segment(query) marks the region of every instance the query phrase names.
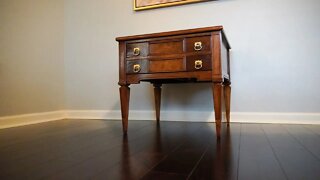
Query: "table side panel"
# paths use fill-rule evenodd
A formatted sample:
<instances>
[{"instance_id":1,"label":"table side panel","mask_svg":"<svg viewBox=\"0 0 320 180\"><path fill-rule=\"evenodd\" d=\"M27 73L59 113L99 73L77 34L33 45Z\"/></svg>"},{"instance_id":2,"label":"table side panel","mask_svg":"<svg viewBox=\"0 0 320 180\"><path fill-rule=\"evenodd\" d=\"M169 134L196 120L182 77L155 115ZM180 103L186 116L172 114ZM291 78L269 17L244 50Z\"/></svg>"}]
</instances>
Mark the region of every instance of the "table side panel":
<instances>
[{"instance_id":1,"label":"table side panel","mask_svg":"<svg viewBox=\"0 0 320 180\"><path fill-rule=\"evenodd\" d=\"M119 80L118 84L121 85L125 85L127 84L126 79L127 81L126 74L126 60L125 58L126 54L125 56L126 48L126 43L124 41L120 41L119 44Z\"/></svg>"},{"instance_id":2,"label":"table side panel","mask_svg":"<svg viewBox=\"0 0 320 180\"><path fill-rule=\"evenodd\" d=\"M229 80L230 75L229 74L230 70L229 69L230 65L229 67L228 51L228 50L222 42L221 51L221 60L222 64L221 62L222 68L222 75L224 78L225 79Z\"/></svg>"}]
</instances>

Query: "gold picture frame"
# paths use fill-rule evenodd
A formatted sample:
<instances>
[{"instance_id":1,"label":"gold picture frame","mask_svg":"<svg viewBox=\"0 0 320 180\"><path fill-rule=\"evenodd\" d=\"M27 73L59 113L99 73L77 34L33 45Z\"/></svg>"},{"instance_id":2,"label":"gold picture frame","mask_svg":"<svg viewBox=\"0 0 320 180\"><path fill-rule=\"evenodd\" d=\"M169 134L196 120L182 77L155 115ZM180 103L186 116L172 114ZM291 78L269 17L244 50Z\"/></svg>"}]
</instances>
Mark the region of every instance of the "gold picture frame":
<instances>
[{"instance_id":1,"label":"gold picture frame","mask_svg":"<svg viewBox=\"0 0 320 180\"><path fill-rule=\"evenodd\" d=\"M165 7L170 6L180 5L192 3L204 2L209 1L214 1L212 0L133 0L134 8L135 11L137 11L149 9Z\"/></svg>"}]
</instances>

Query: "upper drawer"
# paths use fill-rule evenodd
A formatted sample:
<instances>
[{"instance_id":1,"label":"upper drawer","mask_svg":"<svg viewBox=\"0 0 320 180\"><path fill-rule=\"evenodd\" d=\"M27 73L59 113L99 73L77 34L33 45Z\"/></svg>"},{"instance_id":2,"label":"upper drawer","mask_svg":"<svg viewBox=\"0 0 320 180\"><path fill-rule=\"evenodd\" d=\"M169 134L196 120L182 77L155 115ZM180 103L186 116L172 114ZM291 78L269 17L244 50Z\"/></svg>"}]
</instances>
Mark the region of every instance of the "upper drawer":
<instances>
[{"instance_id":1,"label":"upper drawer","mask_svg":"<svg viewBox=\"0 0 320 180\"><path fill-rule=\"evenodd\" d=\"M186 38L186 52L199 52L210 51L211 49L211 36L199 36L201 37L196 37Z\"/></svg>"},{"instance_id":2,"label":"upper drawer","mask_svg":"<svg viewBox=\"0 0 320 180\"><path fill-rule=\"evenodd\" d=\"M126 47L126 56L129 57L144 57L148 55L148 43L144 42L142 43L128 43Z\"/></svg>"},{"instance_id":3,"label":"upper drawer","mask_svg":"<svg viewBox=\"0 0 320 180\"><path fill-rule=\"evenodd\" d=\"M183 39L171 39L169 40L153 41L149 43L149 54L152 55L164 55L179 54L183 53Z\"/></svg>"}]
</instances>

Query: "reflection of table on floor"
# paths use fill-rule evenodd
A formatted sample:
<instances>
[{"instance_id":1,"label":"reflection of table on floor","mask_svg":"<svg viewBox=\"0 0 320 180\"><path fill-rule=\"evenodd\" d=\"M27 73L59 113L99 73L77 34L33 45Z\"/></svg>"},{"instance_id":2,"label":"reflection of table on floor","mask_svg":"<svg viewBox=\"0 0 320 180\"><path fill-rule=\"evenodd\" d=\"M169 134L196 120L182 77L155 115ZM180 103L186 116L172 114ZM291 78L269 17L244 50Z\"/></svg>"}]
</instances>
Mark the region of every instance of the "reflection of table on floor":
<instances>
[{"instance_id":1,"label":"reflection of table on floor","mask_svg":"<svg viewBox=\"0 0 320 180\"><path fill-rule=\"evenodd\" d=\"M160 118L161 85L165 83L198 82L207 82L212 83L215 117L218 138L220 135L220 131L222 116L222 99L225 99L227 123L230 119L230 100L231 88L229 58L229 53L230 47L223 30L222 26L211 27L185 30L133 36L121 37L115 38L119 43L119 78L121 105L123 128L124 133L127 133L129 108L130 84L139 84L141 80L151 82L154 86L154 91L156 110L156 118L158 122ZM224 93L224 98L221 97Z\"/></svg>"}]
</instances>

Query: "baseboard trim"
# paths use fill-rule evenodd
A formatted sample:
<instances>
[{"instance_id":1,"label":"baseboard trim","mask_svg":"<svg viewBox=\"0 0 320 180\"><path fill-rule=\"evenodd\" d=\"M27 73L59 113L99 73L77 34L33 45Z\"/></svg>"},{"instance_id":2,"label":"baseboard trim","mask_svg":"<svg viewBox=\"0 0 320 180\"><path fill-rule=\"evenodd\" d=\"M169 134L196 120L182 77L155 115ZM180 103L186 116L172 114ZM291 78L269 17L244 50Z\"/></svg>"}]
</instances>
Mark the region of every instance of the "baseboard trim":
<instances>
[{"instance_id":1,"label":"baseboard trim","mask_svg":"<svg viewBox=\"0 0 320 180\"><path fill-rule=\"evenodd\" d=\"M55 111L38 113L26 114L19 115L13 116L8 116L0 117L0 129L9 128L14 127L27 125L40 123L45 122L60 120L65 119L66 115L66 111L60 110L62 111Z\"/></svg>"},{"instance_id":2,"label":"baseboard trim","mask_svg":"<svg viewBox=\"0 0 320 180\"><path fill-rule=\"evenodd\" d=\"M119 110L62 110L60 111L56 111L40 113L28 114L13 116L0 117L0 129L33 124L51 121L66 119L96 119L117 120L121 120L121 114ZM320 124L320 113L272 113L274 112L267 113L245 112L231 112L231 122L244 123L261 123L296 124ZM161 111L161 121L175 121L198 122L214 122L214 113L207 111ZM155 120L155 111L144 111L130 110L129 117L130 120Z\"/></svg>"},{"instance_id":3,"label":"baseboard trim","mask_svg":"<svg viewBox=\"0 0 320 180\"><path fill-rule=\"evenodd\" d=\"M246 112L231 112L231 122L244 123L263 123L286 124L320 124L320 113L286 113L270 112L266 113ZM161 121L176 121L199 122L214 122L214 113L207 111L161 111ZM88 110L90 111L82 110L68 110L66 114L68 119L106 119L121 120L121 112L116 110ZM155 120L155 111L145 111L129 110L129 120Z\"/></svg>"},{"instance_id":4,"label":"baseboard trim","mask_svg":"<svg viewBox=\"0 0 320 180\"><path fill-rule=\"evenodd\" d=\"M231 113L231 116L232 122L249 123L261 123L282 124L320 124L320 113L283 113L273 112L275 113L270 112L266 113L246 112L237 112L235 113Z\"/></svg>"},{"instance_id":5,"label":"baseboard trim","mask_svg":"<svg viewBox=\"0 0 320 180\"><path fill-rule=\"evenodd\" d=\"M213 122L212 118L214 117L212 112L208 112L188 111L189 112L181 111L161 111L161 121L179 121L202 122ZM104 119L121 120L121 114L120 110L91 110L87 111L79 110L68 110L66 114L67 115L66 119ZM152 111L151 111L129 110L129 119L132 120L154 120L155 118L155 113L156 112Z\"/></svg>"}]
</instances>

